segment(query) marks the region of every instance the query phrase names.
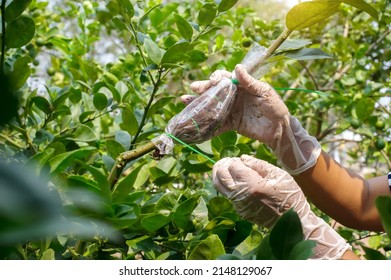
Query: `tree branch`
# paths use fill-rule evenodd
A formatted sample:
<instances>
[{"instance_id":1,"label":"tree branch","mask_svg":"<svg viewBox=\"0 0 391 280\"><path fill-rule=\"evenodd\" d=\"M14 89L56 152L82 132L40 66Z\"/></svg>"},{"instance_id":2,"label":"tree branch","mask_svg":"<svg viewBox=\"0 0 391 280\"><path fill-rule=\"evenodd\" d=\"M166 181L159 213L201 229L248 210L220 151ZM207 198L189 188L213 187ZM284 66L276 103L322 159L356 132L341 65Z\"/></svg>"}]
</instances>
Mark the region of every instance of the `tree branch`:
<instances>
[{"instance_id":1,"label":"tree branch","mask_svg":"<svg viewBox=\"0 0 391 280\"><path fill-rule=\"evenodd\" d=\"M153 142L148 142L147 144L140 146L133 150L127 151L123 153L120 154L116 159L116 161L109 175L108 181L112 189L116 183L121 175L123 170L125 167L127 163L144 155L156 149L156 147Z\"/></svg>"}]
</instances>

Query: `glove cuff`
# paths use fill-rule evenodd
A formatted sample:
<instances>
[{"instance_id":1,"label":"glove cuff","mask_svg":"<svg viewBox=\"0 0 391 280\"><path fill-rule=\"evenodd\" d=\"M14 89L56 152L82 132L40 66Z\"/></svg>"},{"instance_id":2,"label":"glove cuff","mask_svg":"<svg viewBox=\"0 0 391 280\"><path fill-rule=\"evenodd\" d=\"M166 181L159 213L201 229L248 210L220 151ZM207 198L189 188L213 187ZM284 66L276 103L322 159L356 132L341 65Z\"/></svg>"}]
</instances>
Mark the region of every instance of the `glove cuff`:
<instances>
[{"instance_id":1,"label":"glove cuff","mask_svg":"<svg viewBox=\"0 0 391 280\"><path fill-rule=\"evenodd\" d=\"M279 163L286 171L292 175L297 175L301 173L315 165L321 152L321 146L315 137L309 135L305 129L301 125L299 121L293 116L289 115L284 118L282 128L282 133L277 138L275 142L276 144L274 151Z\"/></svg>"},{"instance_id":2,"label":"glove cuff","mask_svg":"<svg viewBox=\"0 0 391 280\"><path fill-rule=\"evenodd\" d=\"M314 249L314 254L311 259L333 260L337 260L341 259L344 253L352 247L328 224L322 219L318 217L310 210L307 215L301 218L305 239L312 240L316 242L316 246Z\"/></svg>"}]
</instances>

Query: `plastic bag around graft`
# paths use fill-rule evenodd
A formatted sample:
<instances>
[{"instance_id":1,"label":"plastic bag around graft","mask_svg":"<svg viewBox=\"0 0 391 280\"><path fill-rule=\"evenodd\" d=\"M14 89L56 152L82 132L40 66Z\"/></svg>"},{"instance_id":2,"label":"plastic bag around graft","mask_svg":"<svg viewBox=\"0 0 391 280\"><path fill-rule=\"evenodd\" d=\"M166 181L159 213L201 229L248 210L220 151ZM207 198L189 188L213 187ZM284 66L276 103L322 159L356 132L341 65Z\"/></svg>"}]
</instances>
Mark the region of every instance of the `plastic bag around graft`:
<instances>
[{"instance_id":1,"label":"plastic bag around graft","mask_svg":"<svg viewBox=\"0 0 391 280\"><path fill-rule=\"evenodd\" d=\"M249 74L255 79L259 79L269 72L271 68L274 64L264 60L265 55L268 49L256 43L254 43L249 51L244 58L241 63Z\"/></svg>"},{"instance_id":2,"label":"plastic bag around graft","mask_svg":"<svg viewBox=\"0 0 391 280\"><path fill-rule=\"evenodd\" d=\"M216 86L212 87L206 92L195 99L178 114L173 117L169 122L165 130L165 132L170 134L188 144L200 143L212 138L215 132L223 123L230 112L235 100L237 87L229 78L223 78ZM165 154L170 153L174 145L173 140L166 134L164 134L152 140L157 148L159 149L161 154Z\"/></svg>"},{"instance_id":3,"label":"plastic bag around graft","mask_svg":"<svg viewBox=\"0 0 391 280\"><path fill-rule=\"evenodd\" d=\"M212 87L195 99L178 114L170 120L165 130L165 133L151 140L159 150L161 154L167 154L171 152L174 146L173 138L166 134L170 134L182 141L188 144L194 144L203 142L212 138L217 130L223 125L231 111L236 98L236 93L237 87L229 78L223 78L217 85ZM262 62L267 49L255 43L254 44L241 63L252 76L257 79L266 74L270 70L270 65ZM234 72L231 78L235 79Z\"/></svg>"}]
</instances>

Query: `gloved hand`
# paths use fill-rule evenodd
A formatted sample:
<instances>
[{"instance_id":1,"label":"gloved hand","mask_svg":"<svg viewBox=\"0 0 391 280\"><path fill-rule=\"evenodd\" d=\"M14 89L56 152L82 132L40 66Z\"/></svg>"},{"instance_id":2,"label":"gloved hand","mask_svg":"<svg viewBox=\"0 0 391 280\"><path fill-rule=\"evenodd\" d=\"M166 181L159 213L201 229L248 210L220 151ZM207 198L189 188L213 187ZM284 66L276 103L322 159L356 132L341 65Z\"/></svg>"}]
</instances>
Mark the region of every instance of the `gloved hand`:
<instances>
[{"instance_id":1,"label":"gloved hand","mask_svg":"<svg viewBox=\"0 0 391 280\"><path fill-rule=\"evenodd\" d=\"M285 212L291 208L297 212L302 224L305 239L314 240L317 244L314 250L314 259L340 259L345 252L350 247L343 238L322 219L317 217L311 210L309 205L303 193L292 177L286 172L266 162L249 156L244 155L239 158L226 158L222 159L215 164L213 168L213 182L216 189L233 202L235 209L242 218L248 220L261 226L272 227L278 218Z\"/></svg>"},{"instance_id":2,"label":"gloved hand","mask_svg":"<svg viewBox=\"0 0 391 280\"><path fill-rule=\"evenodd\" d=\"M313 166L316 162L321 150L320 145L316 139L308 134L297 119L290 115L287 107L273 88L267 83L256 80L248 74L242 65L237 65L234 74L239 83L236 100L231 114L223 125L215 134L216 135L228 130L235 130L245 136L261 141L270 147L276 156L280 165L292 175L298 174ZM208 81L198 81L191 84L191 89L198 94L202 94L209 88L219 83L223 77L232 77L232 73L222 70L217 70L212 75ZM186 95L182 97L182 101L188 104L192 101L194 97Z\"/></svg>"}]
</instances>

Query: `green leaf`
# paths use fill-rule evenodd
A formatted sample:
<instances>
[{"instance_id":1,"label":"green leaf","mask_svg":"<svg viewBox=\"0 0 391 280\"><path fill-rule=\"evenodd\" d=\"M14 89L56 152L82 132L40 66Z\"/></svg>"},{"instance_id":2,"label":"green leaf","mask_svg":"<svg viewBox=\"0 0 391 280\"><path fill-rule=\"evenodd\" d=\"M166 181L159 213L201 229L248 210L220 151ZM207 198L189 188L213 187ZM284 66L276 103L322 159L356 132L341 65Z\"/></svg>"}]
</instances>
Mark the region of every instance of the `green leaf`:
<instances>
[{"instance_id":1,"label":"green leaf","mask_svg":"<svg viewBox=\"0 0 391 280\"><path fill-rule=\"evenodd\" d=\"M108 84L105 85L107 86L105 87L102 87L99 91L99 92L108 94L109 93L110 95L107 95L109 98L112 94L113 99L117 102L120 102L121 100L121 96L116 87L116 85L120 82L118 81L113 84L114 85ZM109 90L107 93L106 89L106 87L107 87L108 91Z\"/></svg>"},{"instance_id":2,"label":"green leaf","mask_svg":"<svg viewBox=\"0 0 391 280\"><path fill-rule=\"evenodd\" d=\"M114 205L114 214L116 218L113 218L109 220L114 224L117 229L122 229L127 228L135 223L139 219L141 212L140 207L136 204L130 203L132 204L122 204Z\"/></svg>"},{"instance_id":3,"label":"green leaf","mask_svg":"<svg viewBox=\"0 0 391 280\"><path fill-rule=\"evenodd\" d=\"M114 201L119 202L126 200L127 196L131 193L132 190L136 190L140 188L146 181L148 179L149 175L148 165L144 164L145 165L140 165L133 170L132 171L132 172L123 179L116 185L113 196L114 200Z\"/></svg>"},{"instance_id":4,"label":"green leaf","mask_svg":"<svg viewBox=\"0 0 391 280\"><path fill-rule=\"evenodd\" d=\"M94 178L97 183L102 195L109 201L111 201L111 193L110 186L108 182L107 175L100 169L90 165L83 162L80 162L86 170L88 170Z\"/></svg>"},{"instance_id":5,"label":"green leaf","mask_svg":"<svg viewBox=\"0 0 391 280\"><path fill-rule=\"evenodd\" d=\"M229 231L227 240L224 244L229 247L233 247L237 246L249 236L252 231L252 227L253 225L249 222L245 220L238 220L240 221L236 221L235 227L233 230Z\"/></svg>"},{"instance_id":6,"label":"green leaf","mask_svg":"<svg viewBox=\"0 0 391 280\"><path fill-rule=\"evenodd\" d=\"M391 197L381 196L376 199L376 206L379 212L382 224L383 224L384 229L388 235L388 236L391 240Z\"/></svg>"},{"instance_id":7,"label":"green leaf","mask_svg":"<svg viewBox=\"0 0 391 280\"><path fill-rule=\"evenodd\" d=\"M133 136L137 133L139 125L137 119L134 114L130 107L131 106L124 108L122 112L122 122L120 125L121 129L125 130L126 131L131 135Z\"/></svg>"},{"instance_id":8,"label":"green leaf","mask_svg":"<svg viewBox=\"0 0 391 280\"><path fill-rule=\"evenodd\" d=\"M95 93L93 97L93 103L96 109L100 111L105 110L108 104L108 100L105 94L101 93L97 92L99 93Z\"/></svg>"},{"instance_id":9,"label":"green leaf","mask_svg":"<svg viewBox=\"0 0 391 280\"><path fill-rule=\"evenodd\" d=\"M192 173L208 172L209 171L212 169L210 162L208 161L203 157L197 154L193 154L186 157L188 159L183 162L183 168L188 171Z\"/></svg>"},{"instance_id":10,"label":"green leaf","mask_svg":"<svg viewBox=\"0 0 391 280\"><path fill-rule=\"evenodd\" d=\"M176 194L171 192L163 195L157 202L155 206L155 211L153 212L161 214L165 216L170 216L173 209L176 206L178 198Z\"/></svg>"},{"instance_id":11,"label":"green leaf","mask_svg":"<svg viewBox=\"0 0 391 280\"><path fill-rule=\"evenodd\" d=\"M83 124L80 124L72 134L68 137L66 138L77 142L88 142L95 141L97 138L94 131L88 126Z\"/></svg>"},{"instance_id":12,"label":"green leaf","mask_svg":"<svg viewBox=\"0 0 391 280\"><path fill-rule=\"evenodd\" d=\"M215 3L207 3L203 5L203 6L200 10L198 16L198 21L199 25L204 26L206 26L212 23L216 16L217 12L217 7Z\"/></svg>"},{"instance_id":13,"label":"green leaf","mask_svg":"<svg viewBox=\"0 0 391 280\"><path fill-rule=\"evenodd\" d=\"M161 249L153 240L150 236L145 235L145 236L138 237L130 240L127 240L126 243L129 247L130 248L136 251L142 251L147 252L151 250L157 250Z\"/></svg>"},{"instance_id":14,"label":"green leaf","mask_svg":"<svg viewBox=\"0 0 391 280\"><path fill-rule=\"evenodd\" d=\"M53 102L53 106L56 108L61 106L62 104L63 106L70 95L70 92L64 92L66 93L62 93L58 96L57 97Z\"/></svg>"},{"instance_id":15,"label":"green leaf","mask_svg":"<svg viewBox=\"0 0 391 280\"><path fill-rule=\"evenodd\" d=\"M185 60L186 56L185 58L186 53L190 50L190 46L188 42L180 42L171 46L163 55L161 63L164 64L168 64L180 62Z\"/></svg>"},{"instance_id":16,"label":"green leaf","mask_svg":"<svg viewBox=\"0 0 391 280\"><path fill-rule=\"evenodd\" d=\"M289 30L298 30L306 28L321 22L338 11L341 1L314 1L310 2L303 2L295 6L289 10L286 16L286 25Z\"/></svg>"},{"instance_id":17,"label":"green leaf","mask_svg":"<svg viewBox=\"0 0 391 280\"><path fill-rule=\"evenodd\" d=\"M271 231L270 238L270 245L274 256L278 259L289 259L292 251L294 247L304 239L301 223L297 213L291 209L286 212L279 218L274 226Z\"/></svg>"},{"instance_id":18,"label":"green leaf","mask_svg":"<svg viewBox=\"0 0 391 280\"><path fill-rule=\"evenodd\" d=\"M143 165L141 169L138 173L138 177L137 175L135 182L134 180L133 188L136 190L140 189L142 187L149 177L148 167L147 165Z\"/></svg>"},{"instance_id":19,"label":"green leaf","mask_svg":"<svg viewBox=\"0 0 391 280\"><path fill-rule=\"evenodd\" d=\"M79 103L82 97L81 90L79 89L71 88L70 91L69 99L74 105Z\"/></svg>"},{"instance_id":20,"label":"green leaf","mask_svg":"<svg viewBox=\"0 0 391 280\"><path fill-rule=\"evenodd\" d=\"M52 109L51 105L47 99L41 96L36 96L31 99L34 104L42 111L47 115L51 113Z\"/></svg>"},{"instance_id":21,"label":"green leaf","mask_svg":"<svg viewBox=\"0 0 391 280\"><path fill-rule=\"evenodd\" d=\"M208 216L211 221L214 217L218 217L225 213L229 212L233 212L233 206L230 200L222 196L216 196L218 197L214 197L208 202L207 206L208 210Z\"/></svg>"},{"instance_id":22,"label":"green leaf","mask_svg":"<svg viewBox=\"0 0 391 280\"><path fill-rule=\"evenodd\" d=\"M93 118L94 118L95 111L86 111L81 114L80 113L79 120L82 123L84 123L92 119Z\"/></svg>"},{"instance_id":23,"label":"green leaf","mask_svg":"<svg viewBox=\"0 0 391 280\"><path fill-rule=\"evenodd\" d=\"M371 247L369 248L378 249L380 246L382 241L382 237L381 235L377 235L375 236L371 236L368 240L368 245Z\"/></svg>"},{"instance_id":24,"label":"green leaf","mask_svg":"<svg viewBox=\"0 0 391 280\"><path fill-rule=\"evenodd\" d=\"M126 17L130 19L131 18L133 17L135 12L134 9L134 8L130 0L117 0L120 5L122 12Z\"/></svg>"},{"instance_id":25,"label":"green leaf","mask_svg":"<svg viewBox=\"0 0 391 280\"><path fill-rule=\"evenodd\" d=\"M301 39L287 39L282 43L276 51L275 54L278 54L283 52L301 49L313 43L309 40Z\"/></svg>"},{"instance_id":26,"label":"green leaf","mask_svg":"<svg viewBox=\"0 0 391 280\"><path fill-rule=\"evenodd\" d=\"M223 0L218 4L218 8L217 8L219 12L224 12L232 8L238 1L239 0Z\"/></svg>"},{"instance_id":27,"label":"green leaf","mask_svg":"<svg viewBox=\"0 0 391 280\"><path fill-rule=\"evenodd\" d=\"M67 186L70 187L80 188L81 189L90 191L99 192L98 184L93 180L87 178L83 176L77 175L69 175L67 179Z\"/></svg>"},{"instance_id":28,"label":"green leaf","mask_svg":"<svg viewBox=\"0 0 391 280\"><path fill-rule=\"evenodd\" d=\"M152 105L149 109L147 114L147 118L149 118L153 115L160 109L161 109L172 101L175 98L172 96L167 96L169 97L165 97L161 98L154 103Z\"/></svg>"},{"instance_id":29,"label":"green leaf","mask_svg":"<svg viewBox=\"0 0 391 280\"><path fill-rule=\"evenodd\" d=\"M371 248L369 248L365 246L361 246L365 253L365 255L364 255L367 260L387 260L386 256L385 256L381 253L378 251Z\"/></svg>"},{"instance_id":30,"label":"green leaf","mask_svg":"<svg viewBox=\"0 0 391 280\"><path fill-rule=\"evenodd\" d=\"M50 248L46 250L42 253L41 260L55 260L55 251L52 249ZM16 2L15 0L14 2Z\"/></svg>"},{"instance_id":31,"label":"green leaf","mask_svg":"<svg viewBox=\"0 0 391 280\"><path fill-rule=\"evenodd\" d=\"M122 101L125 96L129 91L129 87L127 86L125 82L120 80L120 81L117 82L115 86L116 91L119 93L120 99L115 101L120 102Z\"/></svg>"},{"instance_id":32,"label":"green leaf","mask_svg":"<svg viewBox=\"0 0 391 280\"><path fill-rule=\"evenodd\" d=\"M131 138L128 132L122 130L118 130L115 135L115 140L123 146L125 150L129 150Z\"/></svg>"},{"instance_id":33,"label":"green leaf","mask_svg":"<svg viewBox=\"0 0 391 280\"><path fill-rule=\"evenodd\" d=\"M155 232L166 225L171 221L171 217L158 213L156 214L148 215L141 220L141 224L147 231L151 232Z\"/></svg>"},{"instance_id":34,"label":"green leaf","mask_svg":"<svg viewBox=\"0 0 391 280\"><path fill-rule=\"evenodd\" d=\"M43 151L36 154L28 159L25 164L27 166L34 171L36 172L34 173L39 175L46 165L47 161L51 158L55 150L56 149L50 148L48 148Z\"/></svg>"},{"instance_id":35,"label":"green leaf","mask_svg":"<svg viewBox=\"0 0 391 280\"><path fill-rule=\"evenodd\" d=\"M360 99L355 106L355 111L358 118L363 121L369 118L372 114L375 108L375 101L369 98L362 98L364 99Z\"/></svg>"},{"instance_id":36,"label":"green leaf","mask_svg":"<svg viewBox=\"0 0 391 280\"><path fill-rule=\"evenodd\" d=\"M52 114L50 118L50 120L53 120L61 116L71 115L72 114L70 108L67 106L62 104L58 106Z\"/></svg>"},{"instance_id":37,"label":"green leaf","mask_svg":"<svg viewBox=\"0 0 391 280\"><path fill-rule=\"evenodd\" d=\"M13 64L12 70L8 75L11 90L15 90L15 91L19 89L25 84L31 73L31 69L29 65L31 62L31 58L26 56L22 56L15 60Z\"/></svg>"},{"instance_id":38,"label":"green leaf","mask_svg":"<svg viewBox=\"0 0 391 280\"><path fill-rule=\"evenodd\" d=\"M233 146L236 144L237 139L237 135L235 131L228 131L226 132L225 132L216 137L212 138L211 143L212 148L219 153L226 147Z\"/></svg>"},{"instance_id":39,"label":"green leaf","mask_svg":"<svg viewBox=\"0 0 391 280\"><path fill-rule=\"evenodd\" d=\"M217 256L217 260L242 260L244 259L239 256L231 254L225 254L224 255L220 255L218 258Z\"/></svg>"},{"instance_id":40,"label":"green leaf","mask_svg":"<svg viewBox=\"0 0 391 280\"><path fill-rule=\"evenodd\" d=\"M114 159L118 157L118 155L126 151L125 150L125 149L121 144L114 140L110 140L110 139L106 141L106 146L108 154Z\"/></svg>"},{"instance_id":41,"label":"green leaf","mask_svg":"<svg viewBox=\"0 0 391 280\"><path fill-rule=\"evenodd\" d=\"M234 254L237 255L244 256L242 257L248 258L252 257L255 253L255 252L260 245L263 239L263 237L262 233L255 229L253 229L249 236L237 246L235 247Z\"/></svg>"},{"instance_id":42,"label":"green leaf","mask_svg":"<svg viewBox=\"0 0 391 280\"><path fill-rule=\"evenodd\" d=\"M270 234L269 234L264 237L257 252L257 260L276 260L276 258L273 253L270 244Z\"/></svg>"},{"instance_id":43,"label":"green leaf","mask_svg":"<svg viewBox=\"0 0 391 280\"><path fill-rule=\"evenodd\" d=\"M342 2L357 8L367 13L375 19L378 20L378 14L377 10L363 0L341 0Z\"/></svg>"},{"instance_id":44,"label":"green leaf","mask_svg":"<svg viewBox=\"0 0 391 280\"><path fill-rule=\"evenodd\" d=\"M97 150L93 147L85 147L77 150L72 151L61 154L51 159L49 162L51 169L50 173L53 175L57 174L63 171L67 168L71 166L74 162L77 159L81 160L86 157L89 156Z\"/></svg>"},{"instance_id":45,"label":"green leaf","mask_svg":"<svg viewBox=\"0 0 391 280\"><path fill-rule=\"evenodd\" d=\"M115 26L119 31L128 30L128 28L126 24L120 16L117 16L113 18L112 21L113 22Z\"/></svg>"},{"instance_id":46,"label":"green leaf","mask_svg":"<svg viewBox=\"0 0 391 280\"><path fill-rule=\"evenodd\" d=\"M31 17L25 16L21 16L16 19L7 25L6 40L6 48L18 48L23 46L30 42L30 40L34 37L35 33L35 21Z\"/></svg>"},{"instance_id":47,"label":"green leaf","mask_svg":"<svg viewBox=\"0 0 391 280\"><path fill-rule=\"evenodd\" d=\"M148 38L144 39L144 45L148 56L154 63L158 65L161 63L164 51L158 47L158 46L155 42Z\"/></svg>"},{"instance_id":48,"label":"green leaf","mask_svg":"<svg viewBox=\"0 0 391 280\"><path fill-rule=\"evenodd\" d=\"M224 255L226 253L223 244L220 239L218 235L214 234L213 234L208 237L200 242L192 251L188 257L187 259L190 260L213 260L217 259L220 255Z\"/></svg>"},{"instance_id":49,"label":"green leaf","mask_svg":"<svg viewBox=\"0 0 391 280\"><path fill-rule=\"evenodd\" d=\"M173 222L179 227L186 230L188 226L191 222L191 214L197 206L199 201L199 196L193 196L186 200L180 204L178 206L175 211L174 216Z\"/></svg>"},{"instance_id":50,"label":"green leaf","mask_svg":"<svg viewBox=\"0 0 391 280\"><path fill-rule=\"evenodd\" d=\"M316 242L313 240L303 240L296 244L292 249L292 250L289 255L288 259L291 260L305 260L313 256L313 248L316 246Z\"/></svg>"},{"instance_id":51,"label":"green leaf","mask_svg":"<svg viewBox=\"0 0 391 280\"><path fill-rule=\"evenodd\" d=\"M200 63L206 61L208 58L207 54L205 52L198 50L192 50L188 52L187 55L189 57L188 61L194 63Z\"/></svg>"},{"instance_id":52,"label":"green leaf","mask_svg":"<svg viewBox=\"0 0 391 280\"><path fill-rule=\"evenodd\" d=\"M220 158L229 157L235 157L239 156L240 152L241 152L239 148L235 146L228 146L223 148L220 154Z\"/></svg>"},{"instance_id":53,"label":"green leaf","mask_svg":"<svg viewBox=\"0 0 391 280\"><path fill-rule=\"evenodd\" d=\"M191 24L182 17L180 15L176 14L175 16L176 24L177 27L179 32L185 40L190 41L191 41L193 34L193 28Z\"/></svg>"},{"instance_id":54,"label":"green leaf","mask_svg":"<svg viewBox=\"0 0 391 280\"><path fill-rule=\"evenodd\" d=\"M17 18L23 13L31 2L33 0L15 0L11 1L7 1L6 6L5 14L6 16L5 18L7 23L14 21Z\"/></svg>"},{"instance_id":55,"label":"green leaf","mask_svg":"<svg viewBox=\"0 0 391 280\"><path fill-rule=\"evenodd\" d=\"M328 59L333 58L332 56L324 52L320 49L316 48L305 48L300 50L294 51L290 51L285 54L287 57L298 60L305 60L324 59Z\"/></svg>"}]
</instances>

